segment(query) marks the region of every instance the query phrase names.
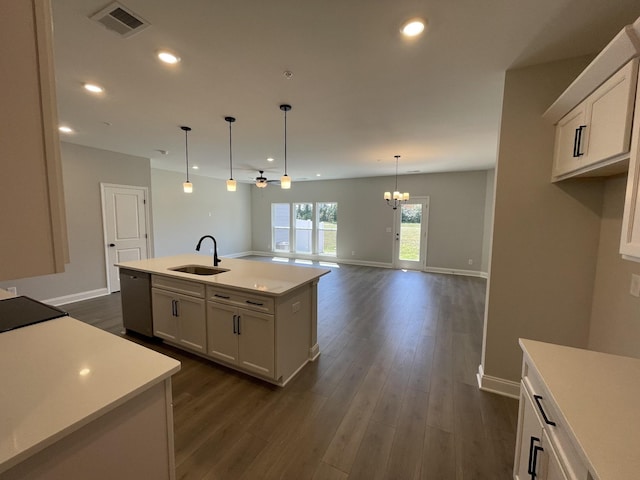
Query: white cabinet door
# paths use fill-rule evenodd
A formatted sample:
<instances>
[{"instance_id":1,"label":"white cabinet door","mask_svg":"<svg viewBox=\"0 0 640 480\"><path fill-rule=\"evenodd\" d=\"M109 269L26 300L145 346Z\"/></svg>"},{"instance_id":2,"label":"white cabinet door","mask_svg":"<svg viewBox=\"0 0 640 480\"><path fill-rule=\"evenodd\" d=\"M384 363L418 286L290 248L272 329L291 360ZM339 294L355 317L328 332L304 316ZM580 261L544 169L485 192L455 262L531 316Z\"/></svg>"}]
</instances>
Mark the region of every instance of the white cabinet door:
<instances>
[{"instance_id":1,"label":"white cabinet door","mask_svg":"<svg viewBox=\"0 0 640 480\"><path fill-rule=\"evenodd\" d=\"M237 309L238 308L216 302L208 302L207 307L207 354L210 356L232 364L238 364L238 342L236 333Z\"/></svg>"},{"instance_id":2,"label":"white cabinet door","mask_svg":"<svg viewBox=\"0 0 640 480\"><path fill-rule=\"evenodd\" d=\"M554 177L560 176L580 168L583 155L582 151L584 147L583 142L583 136L580 133L580 129L584 131L584 127L586 112L586 104L582 103L575 108L568 114L560 120L556 127L555 148L554 154L553 173ZM580 134L581 138L577 138Z\"/></svg>"},{"instance_id":3,"label":"white cabinet door","mask_svg":"<svg viewBox=\"0 0 640 480\"><path fill-rule=\"evenodd\" d=\"M178 332L176 318L174 314L175 302L174 294L161 289L152 288L152 295L153 325L153 332L155 336L172 341L177 341L178 337Z\"/></svg>"},{"instance_id":4,"label":"white cabinet door","mask_svg":"<svg viewBox=\"0 0 640 480\"><path fill-rule=\"evenodd\" d=\"M275 350L274 329L274 316L258 312L254 312L246 309L238 309L239 315L237 337L238 335L239 357L240 366L244 369L272 378L274 377Z\"/></svg>"},{"instance_id":5,"label":"white cabinet door","mask_svg":"<svg viewBox=\"0 0 640 480\"><path fill-rule=\"evenodd\" d=\"M637 62L633 60L615 74L588 98L586 140L585 156L590 164L628 152L630 148L630 138L637 73Z\"/></svg>"},{"instance_id":6,"label":"white cabinet door","mask_svg":"<svg viewBox=\"0 0 640 480\"><path fill-rule=\"evenodd\" d=\"M532 401L526 391L524 384L521 384L521 391L519 412L518 431L516 447L516 455L514 467L514 480L529 480L535 478L543 479L538 474L540 471L540 465L543 459L542 453L542 439L543 427L539 419ZM536 472L533 478L531 471Z\"/></svg>"},{"instance_id":7,"label":"white cabinet door","mask_svg":"<svg viewBox=\"0 0 640 480\"><path fill-rule=\"evenodd\" d=\"M178 326L178 341L187 348L202 353L206 353L206 337L205 303L204 299L200 299L178 294L174 294L176 298L176 319Z\"/></svg>"}]
</instances>

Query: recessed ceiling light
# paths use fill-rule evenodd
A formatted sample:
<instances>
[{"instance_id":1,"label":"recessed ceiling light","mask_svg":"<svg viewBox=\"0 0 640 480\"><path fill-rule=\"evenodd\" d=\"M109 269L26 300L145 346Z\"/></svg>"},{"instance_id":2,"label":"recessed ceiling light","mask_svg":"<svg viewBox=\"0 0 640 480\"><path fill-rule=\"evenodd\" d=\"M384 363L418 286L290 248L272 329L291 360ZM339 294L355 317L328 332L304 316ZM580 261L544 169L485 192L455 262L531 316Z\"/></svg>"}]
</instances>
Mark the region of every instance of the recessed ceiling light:
<instances>
[{"instance_id":1,"label":"recessed ceiling light","mask_svg":"<svg viewBox=\"0 0 640 480\"><path fill-rule=\"evenodd\" d=\"M405 23L402 27L401 31L403 35L411 37L416 36L420 34L424 31L426 22L424 20L417 18L413 18Z\"/></svg>"},{"instance_id":2,"label":"recessed ceiling light","mask_svg":"<svg viewBox=\"0 0 640 480\"><path fill-rule=\"evenodd\" d=\"M86 83L82 86L88 91L94 93L102 93L104 92L104 88L98 85L89 83Z\"/></svg>"},{"instance_id":3,"label":"recessed ceiling light","mask_svg":"<svg viewBox=\"0 0 640 480\"><path fill-rule=\"evenodd\" d=\"M273 162L274 160L274 158L270 157L268 158L267 159L268 162Z\"/></svg>"},{"instance_id":4,"label":"recessed ceiling light","mask_svg":"<svg viewBox=\"0 0 640 480\"><path fill-rule=\"evenodd\" d=\"M163 50L158 53L158 58L163 62L169 64L175 64L179 62L180 61L180 57L173 53L169 51Z\"/></svg>"},{"instance_id":5,"label":"recessed ceiling light","mask_svg":"<svg viewBox=\"0 0 640 480\"><path fill-rule=\"evenodd\" d=\"M318 173L317 172L316 177L320 177L321 175L322 174Z\"/></svg>"},{"instance_id":6,"label":"recessed ceiling light","mask_svg":"<svg viewBox=\"0 0 640 480\"><path fill-rule=\"evenodd\" d=\"M60 126L59 129L59 131L63 133L70 134L74 132L73 129L67 126Z\"/></svg>"},{"instance_id":7,"label":"recessed ceiling light","mask_svg":"<svg viewBox=\"0 0 640 480\"><path fill-rule=\"evenodd\" d=\"M198 165L194 165L193 164L192 169L197 170L199 169L199 166Z\"/></svg>"}]
</instances>

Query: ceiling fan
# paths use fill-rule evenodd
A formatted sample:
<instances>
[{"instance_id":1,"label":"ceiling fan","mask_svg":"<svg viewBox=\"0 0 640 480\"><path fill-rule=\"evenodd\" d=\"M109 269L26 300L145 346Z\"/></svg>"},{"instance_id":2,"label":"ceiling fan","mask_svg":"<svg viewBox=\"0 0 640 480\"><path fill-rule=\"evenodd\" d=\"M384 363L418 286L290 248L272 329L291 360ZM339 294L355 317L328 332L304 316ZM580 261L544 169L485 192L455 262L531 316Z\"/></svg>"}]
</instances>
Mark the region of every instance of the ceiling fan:
<instances>
[{"instance_id":1,"label":"ceiling fan","mask_svg":"<svg viewBox=\"0 0 640 480\"><path fill-rule=\"evenodd\" d=\"M259 170L259 176L255 178L255 185L259 188L265 188L268 184L272 183L276 185L280 185L280 180L268 180L264 175L264 170Z\"/></svg>"}]
</instances>

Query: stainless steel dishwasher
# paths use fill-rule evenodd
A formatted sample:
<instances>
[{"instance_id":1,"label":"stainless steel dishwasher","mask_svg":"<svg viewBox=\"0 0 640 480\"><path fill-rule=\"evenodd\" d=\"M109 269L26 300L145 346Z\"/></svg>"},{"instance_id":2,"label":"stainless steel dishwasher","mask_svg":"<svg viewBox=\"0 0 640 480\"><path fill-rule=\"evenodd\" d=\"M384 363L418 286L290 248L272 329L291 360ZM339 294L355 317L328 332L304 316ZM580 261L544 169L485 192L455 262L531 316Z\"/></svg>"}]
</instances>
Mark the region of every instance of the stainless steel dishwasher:
<instances>
[{"instance_id":1,"label":"stainless steel dishwasher","mask_svg":"<svg viewBox=\"0 0 640 480\"><path fill-rule=\"evenodd\" d=\"M143 272L121 268L119 273L120 279L123 322L125 329L130 330L151 337L153 336L152 308L151 303L151 287L150 274Z\"/></svg>"}]
</instances>

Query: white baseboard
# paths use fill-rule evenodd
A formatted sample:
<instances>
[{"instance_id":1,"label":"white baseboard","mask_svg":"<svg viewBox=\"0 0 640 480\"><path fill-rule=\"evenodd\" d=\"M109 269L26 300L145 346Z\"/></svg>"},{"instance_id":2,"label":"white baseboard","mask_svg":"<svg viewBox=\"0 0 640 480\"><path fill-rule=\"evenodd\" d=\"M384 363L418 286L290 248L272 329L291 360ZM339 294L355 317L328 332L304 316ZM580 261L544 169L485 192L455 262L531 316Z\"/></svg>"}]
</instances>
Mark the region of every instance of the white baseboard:
<instances>
[{"instance_id":1,"label":"white baseboard","mask_svg":"<svg viewBox=\"0 0 640 480\"><path fill-rule=\"evenodd\" d=\"M488 278L487 272L485 272L470 270L455 269L436 267L426 267L425 272L433 273L448 274L467 276L472 276L484 278Z\"/></svg>"},{"instance_id":2,"label":"white baseboard","mask_svg":"<svg viewBox=\"0 0 640 480\"><path fill-rule=\"evenodd\" d=\"M79 301L95 298L109 294L107 288L103 288L99 289L63 296L41 301L44 303L54 306L59 306Z\"/></svg>"},{"instance_id":3,"label":"white baseboard","mask_svg":"<svg viewBox=\"0 0 640 480\"><path fill-rule=\"evenodd\" d=\"M357 260L341 259L334 257L330 257L314 255L295 254L282 252L275 252L253 251L246 254L251 255L269 257L275 257L293 259L311 260L312 261L354 265L384 268L392 268L391 264L381 262L359 261Z\"/></svg>"},{"instance_id":4,"label":"white baseboard","mask_svg":"<svg viewBox=\"0 0 640 480\"><path fill-rule=\"evenodd\" d=\"M478 385L481 390L498 394L512 398L519 399L520 397L520 383L496 377L485 375L483 369L483 365L480 363L478 370L477 377Z\"/></svg>"},{"instance_id":5,"label":"white baseboard","mask_svg":"<svg viewBox=\"0 0 640 480\"><path fill-rule=\"evenodd\" d=\"M250 255L270 257L293 258L297 258L316 261L320 261L333 262L338 264L342 264L392 269L393 267L392 263L365 261L348 259L331 257L322 257L315 255L303 255L280 252L253 251L242 254L233 255L235 257L246 255ZM472 276L484 278L488 278L487 272L468 270L446 268L434 267L426 267L423 271L427 273L431 273L450 274L466 276ZM232 254L227 256L232 257Z\"/></svg>"},{"instance_id":6,"label":"white baseboard","mask_svg":"<svg viewBox=\"0 0 640 480\"><path fill-rule=\"evenodd\" d=\"M245 252L243 252L228 254L224 254L224 257L231 258L237 258L256 254L256 253L249 251ZM223 256L221 255L220 255L221 257Z\"/></svg>"}]
</instances>

